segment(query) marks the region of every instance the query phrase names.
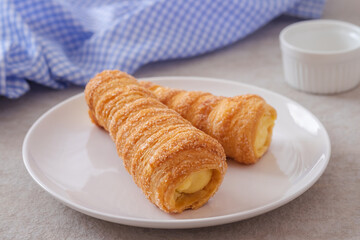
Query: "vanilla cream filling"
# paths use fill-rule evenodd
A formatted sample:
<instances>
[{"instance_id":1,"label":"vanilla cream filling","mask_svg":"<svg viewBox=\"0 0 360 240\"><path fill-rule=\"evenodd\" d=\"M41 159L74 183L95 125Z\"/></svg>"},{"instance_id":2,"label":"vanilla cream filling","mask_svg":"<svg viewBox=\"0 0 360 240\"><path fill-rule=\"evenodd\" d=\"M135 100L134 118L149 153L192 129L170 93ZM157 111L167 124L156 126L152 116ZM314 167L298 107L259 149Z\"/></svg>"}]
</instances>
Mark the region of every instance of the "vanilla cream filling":
<instances>
[{"instance_id":1,"label":"vanilla cream filling","mask_svg":"<svg viewBox=\"0 0 360 240\"><path fill-rule=\"evenodd\" d=\"M192 173L176 188L176 192L181 193L185 193L189 194L194 193L201 190L210 182L212 175L212 170L208 169L204 169L197 172Z\"/></svg>"},{"instance_id":2,"label":"vanilla cream filling","mask_svg":"<svg viewBox=\"0 0 360 240\"><path fill-rule=\"evenodd\" d=\"M256 133L254 144L254 148L256 157L260 157L264 154L268 147L270 142L271 135L273 124L274 126L275 119L274 117L269 114L271 113L266 113L261 119L258 127Z\"/></svg>"}]
</instances>

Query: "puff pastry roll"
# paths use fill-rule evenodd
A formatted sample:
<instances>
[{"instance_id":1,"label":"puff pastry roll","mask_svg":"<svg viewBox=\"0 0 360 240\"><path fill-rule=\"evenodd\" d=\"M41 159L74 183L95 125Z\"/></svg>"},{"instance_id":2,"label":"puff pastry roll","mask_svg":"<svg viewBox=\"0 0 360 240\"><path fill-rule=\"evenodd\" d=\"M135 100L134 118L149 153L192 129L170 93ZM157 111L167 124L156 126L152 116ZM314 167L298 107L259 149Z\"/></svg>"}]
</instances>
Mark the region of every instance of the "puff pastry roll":
<instances>
[{"instance_id":1,"label":"puff pastry roll","mask_svg":"<svg viewBox=\"0 0 360 240\"><path fill-rule=\"evenodd\" d=\"M272 131L277 115L276 111L273 107L266 103L264 99L256 95L245 95L233 97L223 97L215 96L209 93L198 91L187 91L160 86L152 83L143 81L140 84L154 93L161 102L178 112L181 116L190 121L193 125L216 139L221 143L225 150L226 155L243 164L254 164L268 150L272 136Z\"/></svg>"},{"instance_id":2,"label":"puff pastry roll","mask_svg":"<svg viewBox=\"0 0 360 240\"><path fill-rule=\"evenodd\" d=\"M118 71L104 71L90 80L85 89L85 96L89 109L89 115L94 123L108 131L116 146L118 154L123 160L124 166L149 200L165 212L179 213L186 209L197 209L207 202L210 197L216 192L222 181L227 167L225 153L218 141L194 127L177 113L158 101L152 93L139 85L135 79L126 73Z\"/></svg>"}]
</instances>

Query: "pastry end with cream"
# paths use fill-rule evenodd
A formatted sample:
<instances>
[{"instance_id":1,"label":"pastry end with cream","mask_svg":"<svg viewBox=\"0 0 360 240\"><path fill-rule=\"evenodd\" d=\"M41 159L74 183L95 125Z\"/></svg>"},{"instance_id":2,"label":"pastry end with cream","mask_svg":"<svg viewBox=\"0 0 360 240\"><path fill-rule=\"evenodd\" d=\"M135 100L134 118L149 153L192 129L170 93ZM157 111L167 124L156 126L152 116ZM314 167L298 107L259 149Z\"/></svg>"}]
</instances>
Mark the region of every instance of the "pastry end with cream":
<instances>
[{"instance_id":1,"label":"pastry end with cream","mask_svg":"<svg viewBox=\"0 0 360 240\"><path fill-rule=\"evenodd\" d=\"M264 154L268 149L271 142L272 134L272 130L275 124L276 117L276 112L274 108L267 104L265 107L265 110L259 121L258 125L257 125L253 149L254 147L254 152L256 157L259 158L264 155Z\"/></svg>"},{"instance_id":2,"label":"pastry end with cream","mask_svg":"<svg viewBox=\"0 0 360 240\"><path fill-rule=\"evenodd\" d=\"M182 193L193 193L201 190L208 184L211 179L212 175L212 170L208 169L204 169L197 172L195 172L186 177L186 179L177 187L176 191L181 194Z\"/></svg>"}]
</instances>

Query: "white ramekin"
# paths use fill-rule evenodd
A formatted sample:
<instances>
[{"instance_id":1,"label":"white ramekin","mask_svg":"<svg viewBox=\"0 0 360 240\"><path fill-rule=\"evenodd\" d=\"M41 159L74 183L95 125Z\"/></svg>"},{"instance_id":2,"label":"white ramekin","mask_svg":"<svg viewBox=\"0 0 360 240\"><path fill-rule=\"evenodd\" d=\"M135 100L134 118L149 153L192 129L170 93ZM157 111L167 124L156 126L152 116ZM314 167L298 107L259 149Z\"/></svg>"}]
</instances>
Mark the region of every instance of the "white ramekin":
<instances>
[{"instance_id":1,"label":"white ramekin","mask_svg":"<svg viewBox=\"0 0 360 240\"><path fill-rule=\"evenodd\" d=\"M311 93L326 94L337 93L351 89L358 85L360 81L360 27L346 22L334 20L310 20L293 24L283 29L280 34L280 44L282 52L285 81L293 87L303 91Z\"/></svg>"}]
</instances>

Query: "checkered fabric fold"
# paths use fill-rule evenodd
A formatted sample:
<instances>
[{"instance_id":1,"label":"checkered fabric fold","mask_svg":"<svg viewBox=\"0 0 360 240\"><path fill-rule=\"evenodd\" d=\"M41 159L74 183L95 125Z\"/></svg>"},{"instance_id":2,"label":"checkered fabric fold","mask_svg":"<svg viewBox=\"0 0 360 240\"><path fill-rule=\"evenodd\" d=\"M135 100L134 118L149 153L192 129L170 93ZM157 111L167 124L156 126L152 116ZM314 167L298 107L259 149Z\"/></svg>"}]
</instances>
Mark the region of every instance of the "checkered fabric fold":
<instances>
[{"instance_id":1,"label":"checkered fabric fold","mask_svg":"<svg viewBox=\"0 0 360 240\"><path fill-rule=\"evenodd\" d=\"M286 14L306 18L317 18L321 16L325 0L141 0L126 1L104 0L0 0L0 97L17 98L29 90L29 81L60 90L69 84L84 85L95 74L105 69L118 69L132 73L144 64L156 61L196 56L222 47L243 38L281 14Z\"/></svg>"}]
</instances>

